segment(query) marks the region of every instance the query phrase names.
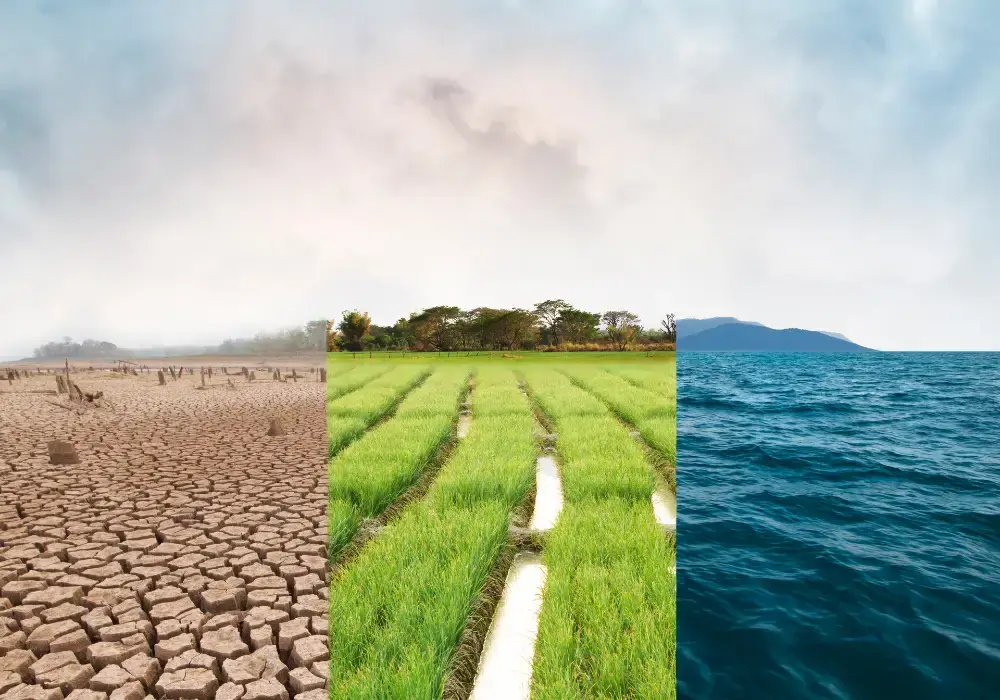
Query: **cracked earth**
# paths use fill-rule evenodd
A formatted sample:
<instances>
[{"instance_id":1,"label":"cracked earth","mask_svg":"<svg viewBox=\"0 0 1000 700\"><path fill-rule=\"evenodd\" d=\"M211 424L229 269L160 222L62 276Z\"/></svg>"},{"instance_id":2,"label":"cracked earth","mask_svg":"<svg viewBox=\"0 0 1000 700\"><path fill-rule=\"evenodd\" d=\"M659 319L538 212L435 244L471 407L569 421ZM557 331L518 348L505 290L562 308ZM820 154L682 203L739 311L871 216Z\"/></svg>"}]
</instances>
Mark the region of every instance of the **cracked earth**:
<instances>
[{"instance_id":1,"label":"cracked earth","mask_svg":"<svg viewBox=\"0 0 1000 700\"><path fill-rule=\"evenodd\" d=\"M0 381L0 699L142 700L149 697L242 700L325 700L328 669L326 557L325 386L310 369L322 363L322 356L298 367L298 382L256 367L256 380L216 368L202 390L200 369L160 386L156 371L138 375L82 370L71 375L84 392L103 392L102 406L68 410L66 395L56 396L54 374ZM79 463L51 465L48 442L66 440L78 451ZM267 434L277 418L285 435Z\"/></svg>"}]
</instances>

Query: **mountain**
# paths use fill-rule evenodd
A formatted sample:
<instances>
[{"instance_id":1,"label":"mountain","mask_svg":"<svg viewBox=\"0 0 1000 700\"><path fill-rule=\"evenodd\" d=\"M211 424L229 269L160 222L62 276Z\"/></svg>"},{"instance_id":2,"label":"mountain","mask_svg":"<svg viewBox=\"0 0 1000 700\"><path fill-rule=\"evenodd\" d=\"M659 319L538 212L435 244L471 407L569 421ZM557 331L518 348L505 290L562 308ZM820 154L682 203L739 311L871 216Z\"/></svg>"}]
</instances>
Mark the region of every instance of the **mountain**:
<instances>
[{"instance_id":1,"label":"mountain","mask_svg":"<svg viewBox=\"0 0 1000 700\"><path fill-rule=\"evenodd\" d=\"M752 321L745 321L732 317L713 317L704 319L692 318L680 319L676 321L676 333L678 339L696 334L709 329L726 324L743 324L757 326L763 325Z\"/></svg>"},{"instance_id":2,"label":"mountain","mask_svg":"<svg viewBox=\"0 0 1000 700\"><path fill-rule=\"evenodd\" d=\"M819 331L831 337L837 338L849 342L854 342L845 336L839 333L823 331Z\"/></svg>"},{"instance_id":3,"label":"mountain","mask_svg":"<svg viewBox=\"0 0 1000 700\"><path fill-rule=\"evenodd\" d=\"M773 329L765 326L742 323L727 323L712 327L679 340L677 350L682 351L727 351L750 352L867 352L872 350L826 333L799 329Z\"/></svg>"}]
</instances>

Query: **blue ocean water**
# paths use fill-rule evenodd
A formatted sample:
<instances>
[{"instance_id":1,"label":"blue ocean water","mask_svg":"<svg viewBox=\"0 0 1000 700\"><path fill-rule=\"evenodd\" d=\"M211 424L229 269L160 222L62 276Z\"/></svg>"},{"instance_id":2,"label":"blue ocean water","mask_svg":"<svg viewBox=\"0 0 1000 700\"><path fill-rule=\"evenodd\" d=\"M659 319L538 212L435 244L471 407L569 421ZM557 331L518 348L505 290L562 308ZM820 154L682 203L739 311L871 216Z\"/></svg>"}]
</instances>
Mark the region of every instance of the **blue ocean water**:
<instances>
[{"instance_id":1,"label":"blue ocean water","mask_svg":"<svg viewBox=\"0 0 1000 700\"><path fill-rule=\"evenodd\" d=\"M747 353L679 353L678 358L678 698L695 700L720 699L974 700L1000 698L1000 353L751 354Z\"/></svg>"}]
</instances>

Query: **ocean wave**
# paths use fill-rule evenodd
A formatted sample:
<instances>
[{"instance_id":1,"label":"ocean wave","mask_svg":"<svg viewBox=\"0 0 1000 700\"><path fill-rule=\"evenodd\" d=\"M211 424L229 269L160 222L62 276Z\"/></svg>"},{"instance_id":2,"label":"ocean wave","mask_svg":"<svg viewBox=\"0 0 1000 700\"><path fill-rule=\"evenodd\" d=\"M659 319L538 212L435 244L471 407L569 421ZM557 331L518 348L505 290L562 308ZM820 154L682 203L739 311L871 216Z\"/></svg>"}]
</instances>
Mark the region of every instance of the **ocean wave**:
<instances>
[{"instance_id":1,"label":"ocean wave","mask_svg":"<svg viewBox=\"0 0 1000 700\"><path fill-rule=\"evenodd\" d=\"M751 355L695 353L678 358L678 694L680 698L909 698L1000 698L1000 585L995 584L1000 556L1000 354Z\"/></svg>"}]
</instances>

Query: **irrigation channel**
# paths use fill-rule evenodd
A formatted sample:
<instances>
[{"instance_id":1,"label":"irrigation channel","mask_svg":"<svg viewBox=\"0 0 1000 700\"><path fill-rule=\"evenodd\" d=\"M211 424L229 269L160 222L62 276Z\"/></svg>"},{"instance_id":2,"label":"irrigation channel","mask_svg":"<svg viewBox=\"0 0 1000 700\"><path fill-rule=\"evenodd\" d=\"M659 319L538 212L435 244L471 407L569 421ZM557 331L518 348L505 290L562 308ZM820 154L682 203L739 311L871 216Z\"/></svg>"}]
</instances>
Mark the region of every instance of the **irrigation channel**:
<instances>
[{"instance_id":1,"label":"irrigation channel","mask_svg":"<svg viewBox=\"0 0 1000 700\"><path fill-rule=\"evenodd\" d=\"M330 697L519 699L606 696L661 699L675 697L675 378L673 361L604 363L562 362L428 362L344 361L337 358L328 362L327 424L329 441Z\"/></svg>"}]
</instances>

